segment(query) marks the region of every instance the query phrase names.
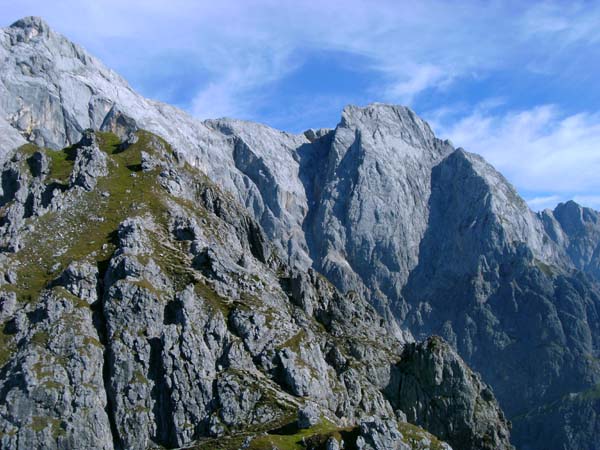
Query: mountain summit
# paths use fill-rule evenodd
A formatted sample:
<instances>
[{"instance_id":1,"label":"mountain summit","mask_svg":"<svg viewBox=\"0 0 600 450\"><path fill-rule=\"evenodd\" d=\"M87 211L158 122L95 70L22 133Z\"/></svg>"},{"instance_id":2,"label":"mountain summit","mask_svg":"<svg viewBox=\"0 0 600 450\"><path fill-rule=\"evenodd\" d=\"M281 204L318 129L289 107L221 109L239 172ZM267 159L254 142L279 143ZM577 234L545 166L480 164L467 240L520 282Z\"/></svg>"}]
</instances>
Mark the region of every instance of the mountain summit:
<instances>
[{"instance_id":1,"label":"mountain summit","mask_svg":"<svg viewBox=\"0 0 600 450\"><path fill-rule=\"evenodd\" d=\"M600 448L597 392L600 327L599 213L570 202L538 214L531 211L506 179L483 159L434 136L429 126L407 107L379 104L346 107L335 129L309 130L298 136L236 119L197 120L174 107L140 97L121 77L37 18L25 18L0 32L0 154L4 163L2 178L2 240L6 285L2 308L5 326L4 350L18 352L4 361L1 393L27 407L1 411L6 442L42 442L66 449L89 416L99 420L85 443L101 439L105 448L145 448L152 444L181 447L201 437L236 435L244 422L264 431L310 399L329 420L331 433L347 424L368 446L382 448L374 433L395 434L381 417L394 415L424 427L457 448L507 448L508 430L491 390L484 383L488 381L513 424L515 444L521 449ZM79 426L50 413L52 403L28 394L42 379L49 384L39 393L93 405L86 419L71 411ZM94 366L89 378L71 381L80 368L67 364L59 379L34 373L47 354ZM35 241L46 242L47 258L37 262L39 273L26 263L35 256ZM65 339L97 339L89 361L77 353L82 342ZM86 325L74 335L64 336L71 320ZM34 417L51 417L57 427L42 426ZM483 375L483 382L466 367L459 355ZM259 403L272 393L278 408ZM437 338L415 344L433 334L441 335L452 348ZM363 420L366 414L380 415L376 422Z\"/></svg>"}]
</instances>

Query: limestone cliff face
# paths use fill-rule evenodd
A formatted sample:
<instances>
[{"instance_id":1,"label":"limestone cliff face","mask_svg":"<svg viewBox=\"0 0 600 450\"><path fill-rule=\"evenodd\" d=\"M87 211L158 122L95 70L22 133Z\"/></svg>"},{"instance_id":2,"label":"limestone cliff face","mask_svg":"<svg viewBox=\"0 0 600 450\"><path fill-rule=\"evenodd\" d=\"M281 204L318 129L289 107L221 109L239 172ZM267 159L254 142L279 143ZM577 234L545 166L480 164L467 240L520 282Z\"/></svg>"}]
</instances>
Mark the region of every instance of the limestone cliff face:
<instances>
[{"instance_id":1,"label":"limestone cliff face","mask_svg":"<svg viewBox=\"0 0 600 450\"><path fill-rule=\"evenodd\" d=\"M449 340L462 356L482 373L483 378L493 386L507 414L521 430L526 430L530 412L572 394L593 388L600 379L596 359L598 352L600 291L597 282L585 274L573 269L564 246L560 246L544 232L541 221L531 213L501 176L479 158L458 150L433 169L429 224L421 246L420 263L411 274L403 292L404 301L413 306L407 317L409 327L418 337L437 333ZM543 448L549 444L543 431L526 438L533 448ZM548 411L550 419L544 424L549 432L556 424L557 413ZM564 433L567 449L573 445ZM519 396L515 395L515 386L519 386ZM544 413L538 411L536 421ZM592 443L594 434L587 434Z\"/></svg>"},{"instance_id":2,"label":"limestone cliff face","mask_svg":"<svg viewBox=\"0 0 600 450\"><path fill-rule=\"evenodd\" d=\"M408 275L417 263L419 251L418 244L424 235L427 223L431 167L454 150L449 142L436 139L428 125L407 108L375 104L366 108L348 107L344 110L340 124L328 135L321 139L329 147L323 155L314 210L305 222L310 246L316 267L343 290L355 289L361 283L366 284L373 296L385 304L386 300L398 297Z\"/></svg>"},{"instance_id":3,"label":"limestone cliff face","mask_svg":"<svg viewBox=\"0 0 600 450\"><path fill-rule=\"evenodd\" d=\"M594 389L600 375L598 359L600 236L599 213L570 202L539 214L533 213L505 179L482 159L435 137L428 125L406 107L379 104L345 108L335 130L310 130L298 136L257 124L229 119L197 121L178 109L141 97L120 77L76 45L51 30L40 18L26 18L0 31L0 154L9 159L11 149L25 142L57 149L79 142L87 128L114 132L126 141L132 131L146 129L166 140L187 164L202 171L234 201L242 205L284 264L301 272L313 267L343 292L366 299L385 318L385 328L401 343L439 333L489 382L509 415L523 431L531 419L553 430L560 414L574 414L570 403L552 414L544 406ZM95 191L94 179L105 170L102 155L89 149L90 154L77 153L64 160L95 160L88 170L78 163L74 174L51 188L17 170L18 160L4 167L2 205L6 205L1 247L6 251L19 251L23 244L22 227L38 208L53 210L72 187ZM518 433L516 442L546 449L550 434L542 430L533 437ZM598 440L591 427L578 433L578 443ZM43 158L36 156L30 163L40 174L48 170ZM192 195L187 184L175 189L174 196L186 198ZM573 447L568 434L561 434L561 445Z\"/></svg>"}]
</instances>

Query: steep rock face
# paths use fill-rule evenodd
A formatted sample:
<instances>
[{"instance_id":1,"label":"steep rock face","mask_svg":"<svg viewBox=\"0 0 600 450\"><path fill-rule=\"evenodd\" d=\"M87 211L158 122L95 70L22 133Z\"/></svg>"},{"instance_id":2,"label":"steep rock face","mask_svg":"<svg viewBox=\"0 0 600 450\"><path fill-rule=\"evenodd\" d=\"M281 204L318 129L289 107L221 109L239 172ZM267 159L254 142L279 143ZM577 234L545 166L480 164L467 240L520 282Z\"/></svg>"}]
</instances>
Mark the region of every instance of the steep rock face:
<instances>
[{"instance_id":1,"label":"steep rock face","mask_svg":"<svg viewBox=\"0 0 600 450\"><path fill-rule=\"evenodd\" d=\"M449 340L467 360L483 374L484 379L492 385L508 415L516 421L530 420L523 413L554 401L571 393L584 391L598 383L600 373L596 360L598 353L600 291L595 283L583 274L574 272L563 263L564 250L540 231L541 222L524 206L516 210L523 201L507 198L515 193L506 182L479 158L458 150L433 169L429 227L421 245L421 262L412 273L403 293L404 299L413 307L407 318L411 328L419 337L437 333ZM536 448L551 445L544 433L539 433ZM550 420L545 425L550 430L554 425ZM515 386L519 386L519 396L515 395Z\"/></svg>"},{"instance_id":2,"label":"steep rock face","mask_svg":"<svg viewBox=\"0 0 600 450\"><path fill-rule=\"evenodd\" d=\"M450 443L456 448L494 448L499 450L512 447L508 444L507 426L499 428L488 424L492 423L508 423L499 409L490 388L482 382L479 376L471 371L451 348L439 338L434 336L427 341L419 344L410 344L406 347L399 370L398 406L407 412L408 421L423 423L430 430ZM472 429L477 429L477 433L473 433Z\"/></svg>"},{"instance_id":3,"label":"steep rock face","mask_svg":"<svg viewBox=\"0 0 600 450\"><path fill-rule=\"evenodd\" d=\"M113 449L109 419L105 410L107 403L102 376L103 352L93 318L94 314L85 301L81 300L59 286L45 291L30 308L22 308L20 303L4 327L3 358L0 385L0 435L3 448L86 448ZM11 350L5 347L7 339L19 343L18 349Z\"/></svg>"},{"instance_id":4,"label":"steep rock face","mask_svg":"<svg viewBox=\"0 0 600 450\"><path fill-rule=\"evenodd\" d=\"M520 443L520 449L529 450L539 448L539 442L558 443L564 448L596 450L600 447L597 437L600 430L600 421L599 416L600 410L599 391L597 386L584 392L570 394L526 413L523 418L514 423L513 432Z\"/></svg>"},{"instance_id":5,"label":"steep rock face","mask_svg":"<svg viewBox=\"0 0 600 450\"><path fill-rule=\"evenodd\" d=\"M376 104L365 108L347 107L337 128L326 138L330 147L324 155L324 169L315 210L308 219L306 227L316 266L342 290L355 289L364 282L379 302L398 297L409 273L418 260L419 243L425 231L427 223L431 167L454 149L448 142L436 139L428 125L407 108Z\"/></svg>"},{"instance_id":6,"label":"steep rock face","mask_svg":"<svg viewBox=\"0 0 600 450\"><path fill-rule=\"evenodd\" d=\"M282 255L286 255L289 263L305 269L311 265L306 240L303 233L303 219L308 211L307 196L300 175L301 165L297 153L297 149L311 146L304 135L295 135L281 132L260 124L229 119L209 120L203 123L217 135L227 136L226 153L232 158L228 162L231 179L235 185L232 190L260 224L269 237L279 244ZM213 179L214 167L208 167L207 171ZM210 152L223 151L212 147Z\"/></svg>"},{"instance_id":7,"label":"steep rock face","mask_svg":"<svg viewBox=\"0 0 600 450\"><path fill-rule=\"evenodd\" d=\"M114 134L84 132L82 142L60 152L25 147L7 162L3 172L22 180L37 179L37 184L25 183L27 195L60 183L59 199L23 218L13 230L20 238L20 247L3 251L1 268L5 281L0 290L3 323L0 388L0 438L4 448L71 448L138 449L187 446L203 439L251 439L262 431L275 437L282 426L295 426L298 409L312 411L306 437L318 435L319 426L331 431L359 426L363 417L403 419L397 380L401 369L414 366L410 360L404 361L402 344L370 304L356 294L342 295L315 271L297 272L279 259L250 215L202 174L180 159L162 139L141 130L122 141ZM496 403L484 406L490 413L472 428L471 442L480 442L482 430L494 427L508 449L508 428ZM364 443L388 440L398 446L413 442L388 425L362 431ZM469 393L471 403L479 395L478 384ZM426 395L435 396L431 386L421 387ZM6 205L18 204L18 198L9 198ZM446 438L451 443L456 436L448 431ZM414 417L416 425L425 418Z\"/></svg>"}]
</instances>

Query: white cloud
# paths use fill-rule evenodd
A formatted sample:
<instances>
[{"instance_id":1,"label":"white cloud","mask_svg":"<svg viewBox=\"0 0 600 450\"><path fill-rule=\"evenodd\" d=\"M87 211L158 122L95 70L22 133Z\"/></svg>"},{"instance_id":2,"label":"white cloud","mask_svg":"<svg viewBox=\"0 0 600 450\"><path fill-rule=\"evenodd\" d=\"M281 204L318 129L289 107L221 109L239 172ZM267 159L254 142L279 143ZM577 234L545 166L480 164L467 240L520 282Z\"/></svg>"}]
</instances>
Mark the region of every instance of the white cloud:
<instances>
[{"instance_id":1,"label":"white cloud","mask_svg":"<svg viewBox=\"0 0 600 450\"><path fill-rule=\"evenodd\" d=\"M559 203L565 199L557 195L551 195L549 196L543 196L539 197L527 198L526 200L532 210L539 211L549 208L552 209Z\"/></svg>"},{"instance_id":2,"label":"white cloud","mask_svg":"<svg viewBox=\"0 0 600 450\"><path fill-rule=\"evenodd\" d=\"M441 68L433 65L415 65L410 74L408 79L404 79L395 83L392 82L385 92L389 98L397 99L401 99L402 103L410 103L415 95L432 86L440 86L450 81L449 74L445 73ZM393 74L400 71L392 69L387 70Z\"/></svg>"},{"instance_id":3,"label":"white cloud","mask_svg":"<svg viewBox=\"0 0 600 450\"><path fill-rule=\"evenodd\" d=\"M483 156L501 172L522 192L536 192L541 194L529 199L529 204L535 209L540 209L570 198L577 198L584 204L594 207L599 205L600 178L600 114L583 113L570 115L563 113L557 106L543 105L528 110L501 112L495 109L479 108L457 120L444 121L445 112L432 114L434 127L440 136L450 138L454 143Z\"/></svg>"},{"instance_id":4,"label":"white cloud","mask_svg":"<svg viewBox=\"0 0 600 450\"><path fill-rule=\"evenodd\" d=\"M3 6L0 17L7 22L26 14L41 14L54 26L104 58L122 65L138 64L139 70L153 70L144 65L146 55L172 49L185 50L208 79L198 92L190 92L196 114L252 115L257 100L264 99L264 90L302 64L302 53L311 49L339 51L362 56L368 69L381 76L373 85L373 100L408 103L426 89L444 87L458 80L493 70L530 65L537 70L546 70L546 61L554 60L559 49L568 49L572 43L592 42L599 37L600 5L570 2L569 7L559 1L542 3L464 0L460 3L429 0L405 5L394 0L371 2L363 0L336 0L328 2L259 0L250 2L223 0L217 2L176 0L64 0L58 3L39 0L21 0Z\"/></svg>"},{"instance_id":5,"label":"white cloud","mask_svg":"<svg viewBox=\"0 0 600 450\"><path fill-rule=\"evenodd\" d=\"M541 2L533 5L521 18L521 28L525 36L533 38L559 38L563 48L576 42L594 43L600 41L600 29L597 21L598 5L588 2L577 1L571 2L556 2Z\"/></svg>"}]
</instances>

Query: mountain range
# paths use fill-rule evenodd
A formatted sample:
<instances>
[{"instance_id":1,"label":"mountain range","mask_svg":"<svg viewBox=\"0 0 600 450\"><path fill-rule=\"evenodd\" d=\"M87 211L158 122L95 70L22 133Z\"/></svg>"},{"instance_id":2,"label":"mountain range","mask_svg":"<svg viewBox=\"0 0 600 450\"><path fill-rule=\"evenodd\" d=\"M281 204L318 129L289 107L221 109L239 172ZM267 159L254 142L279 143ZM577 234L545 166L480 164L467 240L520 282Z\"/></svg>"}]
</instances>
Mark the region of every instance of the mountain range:
<instances>
[{"instance_id":1,"label":"mountain range","mask_svg":"<svg viewBox=\"0 0 600 450\"><path fill-rule=\"evenodd\" d=\"M392 105L346 106L335 129L312 129L296 135L259 124L231 119L198 121L179 109L141 97L120 76L36 17L27 17L0 31L0 157L2 161L0 317L3 321L0 379L0 434L3 448L172 448L197 445L201 448L291 448L299 442L309 448L377 448L501 449L515 447L519 449L600 449L600 213L570 201L539 213L532 212L508 181L482 158L435 136L428 124L407 107Z\"/></svg>"}]
</instances>

